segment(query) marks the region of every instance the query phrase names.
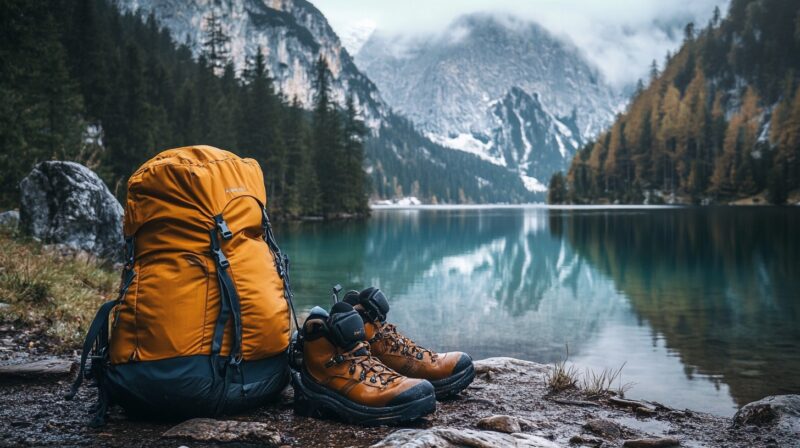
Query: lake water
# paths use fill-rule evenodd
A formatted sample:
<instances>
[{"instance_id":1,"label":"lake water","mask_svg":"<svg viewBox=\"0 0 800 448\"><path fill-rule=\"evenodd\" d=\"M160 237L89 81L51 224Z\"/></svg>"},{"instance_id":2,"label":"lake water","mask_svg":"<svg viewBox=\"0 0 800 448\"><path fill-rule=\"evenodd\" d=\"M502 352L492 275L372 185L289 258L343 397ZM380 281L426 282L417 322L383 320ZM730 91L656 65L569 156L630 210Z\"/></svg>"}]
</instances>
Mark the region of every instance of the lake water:
<instances>
[{"instance_id":1,"label":"lake water","mask_svg":"<svg viewBox=\"0 0 800 448\"><path fill-rule=\"evenodd\" d=\"M549 364L563 357L568 344L570 361L583 368L616 368L625 363L621 381L635 383L626 396L653 400L678 408L689 408L731 416L738 406L771 394L800 393L800 208L588 208L503 207L493 208L376 210L369 221L285 224L276 229L280 244L292 256L292 278L299 312L317 305L330 307L329 288L339 282L348 290L375 284L387 293L392 307L389 319L420 344L442 351L463 350L476 357L511 356Z\"/></svg>"}]
</instances>

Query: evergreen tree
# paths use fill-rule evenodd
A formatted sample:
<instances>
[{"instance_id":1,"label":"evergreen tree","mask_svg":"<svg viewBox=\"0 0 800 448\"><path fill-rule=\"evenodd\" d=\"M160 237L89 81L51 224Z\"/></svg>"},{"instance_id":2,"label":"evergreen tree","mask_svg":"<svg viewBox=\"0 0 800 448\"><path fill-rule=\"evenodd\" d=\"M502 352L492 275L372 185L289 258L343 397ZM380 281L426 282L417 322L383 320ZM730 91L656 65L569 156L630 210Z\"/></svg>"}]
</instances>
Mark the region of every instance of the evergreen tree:
<instances>
[{"instance_id":1,"label":"evergreen tree","mask_svg":"<svg viewBox=\"0 0 800 448\"><path fill-rule=\"evenodd\" d=\"M352 95L348 96L344 118L344 170L347 175L343 193L345 201L342 209L356 213L364 213L368 212L367 196L368 192L367 183L367 178L362 165L364 156L363 140L366 134L366 128L358 116ZM417 196L419 189L417 183Z\"/></svg>"},{"instance_id":2,"label":"evergreen tree","mask_svg":"<svg viewBox=\"0 0 800 448\"><path fill-rule=\"evenodd\" d=\"M344 199L339 192L349 181L344 154L344 142L342 125L339 111L334 106L330 97L330 73L325 59L321 55L315 66L316 75L314 85L316 94L313 115L313 152L316 163L316 171L321 193L321 208L324 214L328 215L344 210Z\"/></svg>"},{"instance_id":3,"label":"evergreen tree","mask_svg":"<svg viewBox=\"0 0 800 448\"><path fill-rule=\"evenodd\" d=\"M696 33L692 24L686 26L683 47L673 55L669 52L662 72L652 63L650 85L634 97L626 113L618 117L608 131L600 135L575 157L568 173L569 193L572 201L577 202L639 197L637 189L673 194L697 202L713 196L724 201L765 193L771 202L780 203L800 192L800 60L800 39L796 38L800 5L796 2L732 0L727 18L721 19L718 9L706 30ZM624 163L631 163L634 173L633 182Z\"/></svg>"},{"instance_id":4,"label":"evergreen tree","mask_svg":"<svg viewBox=\"0 0 800 448\"><path fill-rule=\"evenodd\" d=\"M212 68L215 74L222 74L226 66L229 62L229 45L230 39L223 30L222 23L213 7L211 13L205 20L205 39L203 42L204 53L209 64Z\"/></svg>"},{"instance_id":5,"label":"evergreen tree","mask_svg":"<svg viewBox=\"0 0 800 448\"><path fill-rule=\"evenodd\" d=\"M559 171L553 174L549 183L547 200L548 204L564 204L567 200L567 183L563 173Z\"/></svg>"},{"instance_id":6,"label":"evergreen tree","mask_svg":"<svg viewBox=\"0 0 800 448\"><path fill-rule=\"evenodd\" d=\"M267 184L271 197L279 203L285 188L285 150L280 129L280 114L282 105L274 90L273 84L266 67L266 63L262 50L258 48L254 60L247 70L246 85L243 94L239 136L239 145L246 153L250 154L259 161L264 169Z\"/></svg>"},{"instance_id":7,"label":"evergreen tree","mask_svg":"<svg viewBox=\"0 0 800 448\"><path fill-rule=\"evenodd\" d=\"M80 153L84 123L82 119L83 102L76 84L69 72L65 49L60 39L59 24L60 10L25 1L9 0L3 4L3 13L0 18L0 125L0 206L16 206L18 198L18 183L36 162L53 158L72 160Z\"/></svg>"}]
</instances>

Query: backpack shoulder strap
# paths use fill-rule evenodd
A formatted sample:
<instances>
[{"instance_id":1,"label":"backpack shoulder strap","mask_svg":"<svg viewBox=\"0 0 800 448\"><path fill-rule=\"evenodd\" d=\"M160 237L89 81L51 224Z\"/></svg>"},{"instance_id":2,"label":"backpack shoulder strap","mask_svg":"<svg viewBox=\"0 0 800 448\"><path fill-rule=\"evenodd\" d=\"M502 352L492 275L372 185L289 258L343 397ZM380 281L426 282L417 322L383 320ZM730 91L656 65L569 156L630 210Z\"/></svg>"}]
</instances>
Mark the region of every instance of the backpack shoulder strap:
<instances>
[{"instance_id":1,"label":"backpack shoulder strap","mask_svg":"<svg viewBox=\"0 0 800 448\"><path fill-rule=\"evenodd\" d=\"M123 271L119 292L116 299L105 302L98 310L89 327L83 344L78 374L69 391L64 397L67 400L72 400L76 395L84 379L89 376L86 370L88 355L93 352L91 372L95 372L104 361L108 344L108 318L111 310L123 300L136 274L133 269L134 255L134 238L129 236L126 240L126 264ZM99 394L99 400L97 408L97 412L90 425L97 426L103 425L108 404L106 394L102 389ZM102 378L96 378L98 384L102 384Z\"/></svg>"}]
</instances>

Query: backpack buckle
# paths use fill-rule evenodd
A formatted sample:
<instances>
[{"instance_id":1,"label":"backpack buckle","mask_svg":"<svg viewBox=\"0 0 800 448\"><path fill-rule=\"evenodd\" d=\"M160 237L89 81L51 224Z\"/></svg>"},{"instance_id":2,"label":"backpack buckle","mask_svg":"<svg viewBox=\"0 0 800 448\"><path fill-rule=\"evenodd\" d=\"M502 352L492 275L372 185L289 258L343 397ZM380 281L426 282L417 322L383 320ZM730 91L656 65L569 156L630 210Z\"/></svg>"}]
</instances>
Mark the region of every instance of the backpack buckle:
<instances>
[{"instance_id":1,"label":"backpack buckle","mask_svg":"<svg viewBox=\"0 0 800 448\"><path fill-rule=\"evenodd\" d=\"M218 248L217 248L213 250L213 252L215 257L218 265L223 269L227 269L230 265L230 264L227 258L224 254L222 250Z\"/></svg>"},{"instance_id":2,"label":"backpack buckle","mask_svg":"<svg viewBox=\"0 0 800 448\"><path fill-rule=\"evenodd\" d=\"M217 229L218 229L221 235L224 240L230 240L233 235L231 231L223 217L221 214L214 217Z\"/></svg>"}]
</instances>

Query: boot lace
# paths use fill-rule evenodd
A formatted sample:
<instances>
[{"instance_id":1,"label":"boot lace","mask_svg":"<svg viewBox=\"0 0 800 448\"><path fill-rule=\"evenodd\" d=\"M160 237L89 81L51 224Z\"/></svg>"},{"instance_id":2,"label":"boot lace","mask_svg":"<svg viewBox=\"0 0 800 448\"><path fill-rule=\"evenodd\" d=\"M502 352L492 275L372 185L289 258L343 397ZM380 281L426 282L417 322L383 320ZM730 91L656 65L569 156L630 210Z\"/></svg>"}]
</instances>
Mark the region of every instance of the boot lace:
<instances>
[{"instance_id":1,"label":"boot lace","mask_svg":"<svg viewBox=\"0 0 800 448\"><path fill-rule=\"evenodd\" d=\"M416 359L421 360L424 358L424 353L428 353L432 362L436 362L438 354L431 350L418 345L414 341L403 335L398 331L395 325L386 323L379 331L376 337L389 339L390 345L389 350L392 352L400 351L402 355L415 357Z\"/></svg>"},{"instance_id":2,"label":"boot lace","mask_svg":"<svg viewBox=\"0 0 800 448\"><path fill-rule=\"evenodd\" d=\"M381 385L385 386L390 382L400 377L400 375L382 363L376 358L372 356L369 350L369 345L365 340L357 344L353 349L349 351L336 356L329 364L340 364L346 362L350 363L348 372L351 375L355 374L357 367L361 367L359 381L366 381L368 376L371 383L376 383L380 381Z\"/></svg>"}]
</instances>

